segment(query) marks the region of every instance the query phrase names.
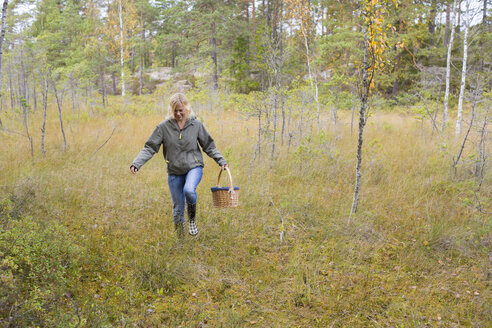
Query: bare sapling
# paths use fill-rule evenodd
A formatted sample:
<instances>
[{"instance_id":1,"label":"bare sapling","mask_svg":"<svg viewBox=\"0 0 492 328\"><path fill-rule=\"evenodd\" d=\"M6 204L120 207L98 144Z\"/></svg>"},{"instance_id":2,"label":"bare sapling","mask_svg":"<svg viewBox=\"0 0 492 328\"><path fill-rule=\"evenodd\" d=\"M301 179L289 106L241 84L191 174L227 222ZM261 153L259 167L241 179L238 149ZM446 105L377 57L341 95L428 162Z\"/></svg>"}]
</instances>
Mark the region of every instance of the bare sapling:
<instances>
[{"instance_id":1,"label":"bare sapling","mask_svg":"<svg viewBox=\"0 0 492 328\"><path fill-rule=\"evenodd\" d=\"M29 129L28 122L29 108L29 104L26 95L25 72L23 58L23 45L21 40L19 56L19 60L21 71L21 76L19 82L20 90L19 88L20 98L20 105L22 109L23 119L23 123L26 133L26 135L30 143L31 154L31 158L34 159L33 141Z\"/></svg>"},{"instance_id":2,"label":"bare sapling","mask_svg":"<svg viewBox=\"0 0 492 328\"><path fill-rule=\"evenodd\" d=\"M490 119L491 119L489 115L490 106L485 106L485 110L482 123L479 131L480 137L478 145L478 151L479 155L477 160L474 174L480 187L483 181L484 177L484 171L488 157L489 157L486 150L487 134L487 126Z\"/></svg>"},{"instance_id":3,"label":"bare sapling","mask_svg":"<svg viewBox=\"0 0 492 328\"><path fill-rule=\"evenodd\" d=\"M45 144L45 134L47 113L48 95L48 81L47 77L46 72L44 72L42 80L42 84L43 83L41 92L42 94L43 116L43 121L41 129L41 150L43 154L46 153Z\"/></svg>"},{"instance_id":4,"label":"bare sapling","mask_svg":"<svg viewBox=\"0 0 492 328\"><path fill-rule=\"evenodd\" d=\"M252 115L257 117L258 121L257 136L257 142L254 148L255 148L248 178L247 187L246 189L248 189L251 176L252 176L253 169L257 158L261 158L261 150L262 134L264 130L262 126L263 124L262 119L263 113L267 114L268 111L266 107L267 107L265 95L261 93L259 93L255 100L251 105Z\"/></svg>"},{"instance_id":5,"label":"bare sapling","mask_svg":"<svg viewBox=\"0 0 492 328\"><path fill-rule=\"evenodd\" d=\"M320 107L318 93L318 87L317 74L315 65L313 60L313 65L312 69L310 64L311 60L309 55L310 51L306 34L304 28L301 28L303 34L306 51L307 61L311 87L313 90L313 97L316 103L317 111L316 110L317 116L317 128L318 134L321 130L320 117Z\"/></svg>"},{"instance_id":6,"label":"bare sapling","mask_svg":"<svg viewBox=\"0 0 492 328\"><path fill-rule=\"evenodd\" d=\"M438 129L437 125L435 121L435 117L429 111L427 103L424 97L418 92L415 95L421 99L427 115L425 116L429 117L430 120L432 124L432 131L438 131Z\"/></svg>"},{"instance_id":7,"label":"bare sapling","mask_svg":"<svg viewBox=\"0 0 492 328\"><path fill-rule=\"evenodd\" d=\"M461 144L459 151L455 159L453 156L453 162L452 167L454 171L454 175L456 178L457 172L457 166L460 160L471 130L473 126L475 115L477 104L479 101L481 97L483 90L481 87L477 87L472 91L471 95L472 107L470 115L470 122L466 133Z\"/></svg>"},{"instance_id":8,"label":"bare sapling","mask_svg":"<svg viewBox=\"0 0 492 328\"><path fill-rule=\"evenodd\" d=\"M62 107L57 91L56 84L53 79L51 76L51 82L54 93L55 96L58 109L59 115L60 126L64 142L64 150L66 150L67 146L66 136L65 133L63 123L62 111Z\"/></svg>"},{"instance_id":9,"label":"bare sapling","mask_svg":"<svg viewBox=\"0 0 492 328\"><path fill-rule=\"evenodd\" d=\"M274 160L277 135L277 118L278 110L279 94L277 88L273 88L271 91L271 99L273 106L273 124L272 139L272 143L270 161L270 166L272 169Z\"/></svg>"},{"instance_id":10,"label":"bare sapling","mask_svg":"<svg viewBox=\"0 0 492 328\"><path fill-rule=\"evenodd\" d=\"M23 124L26 132L26 136L30 142L31 158L34 159L33 140L31 136L29 131L28 120L28 114L29 110L27 102L24 98L21 98L21 104L23 116Z\"/></svg>"},{"instance_id":11,"label":"bare sapling","mask_svg":"<svg viewBox=\"0 0 492 328\"><path fill-rule=\"evenodd\" d=\"M367 113L366 113L368 105L368 94L370 90L370 85L372 81L373 74L369 75L369 70L370 66L368 57L367 30L364 30L364 54L362 74L362 86L360 95L361 103L359 114L359 128L357 149L356 158L356 180L354 189L353 200L348 222L350 224L351 215L357 211L362 175L361 171L362 157L363 133L367 120Z\"/></svg>"},{"instance_id":12,"label":"bare sapling","mask_svg":"<svg viewBox=\"0 0 492 328\"><path fill-rule=\"evenodd\" d=\"M489 155L486 150L487 142L487 127L488 123L491 118L489 115L490 105L486 105L482 123L479 131L480 139L478 145L478 151L479 155L477 161L475 165L475 170L474 174L477 182L477 187L475 191L475 196L477 204L476 207L481 213L489 215L492 213L488 212L484 210L480 200L480 191L484 180L485 174L485 170L487 162Z\"/></svg>"},{"instance_id":13,"label":"bare sapling","mask_svg":"<svg viewBox=\"0 0 492 328\"><path fill-rule=\"evenodd\" d=\"M281 145L285 144L284 143L284 137L286 133L286 122L285 103L285 93L283 90L280 95L281 99L281 108L282 118L281 137Z\"/></svg>"}]
</instances>

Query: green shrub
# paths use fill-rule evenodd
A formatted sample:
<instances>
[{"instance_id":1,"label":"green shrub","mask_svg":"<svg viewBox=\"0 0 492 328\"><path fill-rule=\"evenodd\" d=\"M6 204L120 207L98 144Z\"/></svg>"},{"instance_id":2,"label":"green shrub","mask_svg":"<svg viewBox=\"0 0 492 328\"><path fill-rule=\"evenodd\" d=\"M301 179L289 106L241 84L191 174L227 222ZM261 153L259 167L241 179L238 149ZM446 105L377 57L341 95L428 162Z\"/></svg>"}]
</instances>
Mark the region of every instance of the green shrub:
<instances>
[{"instance_id":1,"label":"green shrub","mask_svg":"<svg viewBox=\"0 0 492 328\"><path fill-rule=\"evenodd\" d=\"M65 228L59 225L49 225L43 226L39 221L29 217L20 218L14 221L9 215L13 205L9 198L5 198L0 201L0 219L2 223L0 230L0 325L5 326L9 321L11 326L25 327L30 326L68 326L67 320L73 320L66 313L76 312L67 308L72 306L66 295L71 295L71 282L79 269L77 258L80 251L71 241Z\"/></svg>"}]
</instances>

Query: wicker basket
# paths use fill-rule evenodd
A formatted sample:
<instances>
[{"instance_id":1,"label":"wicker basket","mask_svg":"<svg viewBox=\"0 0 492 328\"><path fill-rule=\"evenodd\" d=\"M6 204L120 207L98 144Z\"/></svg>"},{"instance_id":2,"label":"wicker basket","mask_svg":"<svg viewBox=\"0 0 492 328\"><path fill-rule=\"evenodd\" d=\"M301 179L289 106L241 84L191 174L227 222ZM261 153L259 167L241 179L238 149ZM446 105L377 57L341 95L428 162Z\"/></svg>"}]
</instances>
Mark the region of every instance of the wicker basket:
<instances>
[{"instance_id":1,"label":"wicker basket","mask_svg":"<svg viewBox=\"0 0 492 328\"><path fill-rule=\"evenodd\" d=\"M213 207L225 208L238 207L239 187L233 185L232 181L232 177L229 169L226 167L227 172L229 177L230 187L220 187L220 180L222 172L222 168L220 171L218 177L217 186L211 188L213 201Z\"/></svg>"}]
</instances>

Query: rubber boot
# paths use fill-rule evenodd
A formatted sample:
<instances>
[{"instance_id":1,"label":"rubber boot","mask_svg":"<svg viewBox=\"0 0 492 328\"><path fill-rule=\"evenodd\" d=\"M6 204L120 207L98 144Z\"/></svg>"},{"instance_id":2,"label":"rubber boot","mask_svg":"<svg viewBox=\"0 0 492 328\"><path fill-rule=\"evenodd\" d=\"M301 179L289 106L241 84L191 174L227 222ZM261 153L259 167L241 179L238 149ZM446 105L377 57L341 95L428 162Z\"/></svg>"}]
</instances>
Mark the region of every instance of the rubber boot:
<instances>
[{"instance_id":1,"label":"rubber boot","mask_svg":"<svg viewBox=\"0 0 492 328\"><path fill-rule=\"evenodd\" d=\"M196 222L196 203L194 204L187 204L188 214L188 230L190 235L195 236L198 234L198 230Z\"/></svg>"}]
</instances>

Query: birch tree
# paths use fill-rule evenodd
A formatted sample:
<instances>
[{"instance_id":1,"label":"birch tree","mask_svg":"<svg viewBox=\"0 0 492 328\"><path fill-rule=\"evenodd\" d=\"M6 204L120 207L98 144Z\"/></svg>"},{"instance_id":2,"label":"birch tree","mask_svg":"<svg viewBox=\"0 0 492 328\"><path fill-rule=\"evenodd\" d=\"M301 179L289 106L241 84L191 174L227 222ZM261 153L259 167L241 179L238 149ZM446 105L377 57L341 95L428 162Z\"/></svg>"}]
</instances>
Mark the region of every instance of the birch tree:
<instances>
[{"instance_id":1,"label":"birch tree","mask_svg":"<svg viewBox=\"0 0 492 328\"><path fill-rule=\"evenodd\" d=\"M458 103L458 108L456 126L456 135L460 135L461 131L461 126L463 107L463 101L465 90L467 70L468 46L468 39L470 24L470 12L469 3L470 2L466 1L466 6L464 23L465 31L464 29L463 48L463 56L462 73L460 87L460 91Z\"/></svg>"},{"instance_id":2,"label":"birch tree","mask_svg":"<svg viewBox=\"0 0 492 328\"><path fill-rule=\"evenodd\" d=\"M352 205L348 221L350 224L351 215L357 211L359 199L362 175L361 169L362 159L363 131L368 119L367 113L370 90L376 72L384 66L385 62L383 55L386 48L386 43L387 37L384 30L388 27L384 19L390 0L365 0L361 9L364 21L362 26L364 35L363 49L364 49L363 61L361 70L362 76L362 85L360 91L361 106L359 113L359 128L356 158L356 178ZM396 6L398 1L392 0Z\"/></svg>"},{"instance_id":3,"label":"birch tree","mask_svg":"<svg viewBox=\"0 0 492 328\"><path fill-rule=\"evenodd\" d=\"M303 38L306 55L306 60L308 68L309 80L313 93L313 97L315 101L317 110L317 130L319 134L321 129L320 118L320 107L318 93L318 87L317 72L314 57L314 52L310 50L308 38L311 22L311 7L309 1L303 0L285 0L287 6L286 7L287 17L295 20L299 23L299 28ZM311 61L311 52L313 52L312 59Z\"/></svg>"},{"instance_id":4,"label":"birch tree","mask_svg":"<svg viewBox=\"0 0 492 328\"><path fill-rule=\"evenodd\" d=\"M137 11L133 1L129 0L118 0L117 3L108 4L108 13L104 29L105 39L109 48L109 52L115 55L118 54L118 60L113 56L114 63L119 62L121 85L121 93L124 97L126 93L125 60L129 57L129 51L133 46L131 35L138 34L137 22L138 18Z\"/></svg>"},{"instance_id":5,"label":"birch tree","mask_svg":"<svg viewBox=\"0 0 492 328\"><path fill-rule=\"evenodd\" d=\"M119 9L118 13L119 17L120 40L120 62L121 74L121 78L122 96L125 96L125 86L124 65L124 35L123 15L122 10L121 0L119 0Z\"/></svg>"},{"instance_id":6,"label":"birch tree","mask_svg":"<svg viewBox=\"0 0 492 328\"><path fill-rule=\"evenodd\" d=\"M444 132L447 123L448 107L449 94L450 84L451 58L452 47L454 39L455 29L455 25L458 17L457 12L457 5L459 1L454 0L453 5L453 9L451 21L451 30L450 37L448 41L447 57L446 74L446 84L444 100L443 111L442 131Z\"/></svg>"},{"instance_id":7,"label":"birch tree","mask_svg":"<svg viewBox=\"0 0 492 328\"><path fill-rule=\"evenodd\" d=\"M5 26L8 3L8 0L4 0L4 2L2 8L1 28L0 33L0 100L1 102L2 90L3 70L3 44L5 33ZM3 124L1 118L0 121L0 128L3 128Z\"/></svg>"},{"instance_id":8,"label":"birch tree","mask_svg":"<svg viewBox=\"0 0 492 328\"><path fill-rule=\"evenodd\" d=\"M3 46L5 34L6 26L6 18L7 14L8 0L4 0L2 8L1 28L0 33L0 98L2 94L2 90L3 70Z\"/></svg>"}]
</instances>

